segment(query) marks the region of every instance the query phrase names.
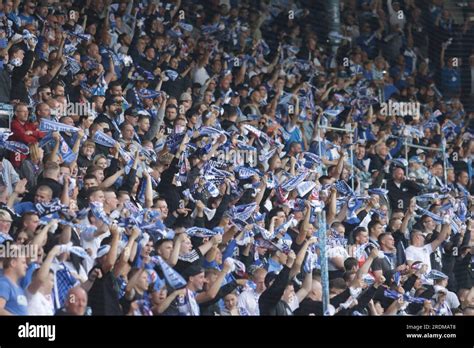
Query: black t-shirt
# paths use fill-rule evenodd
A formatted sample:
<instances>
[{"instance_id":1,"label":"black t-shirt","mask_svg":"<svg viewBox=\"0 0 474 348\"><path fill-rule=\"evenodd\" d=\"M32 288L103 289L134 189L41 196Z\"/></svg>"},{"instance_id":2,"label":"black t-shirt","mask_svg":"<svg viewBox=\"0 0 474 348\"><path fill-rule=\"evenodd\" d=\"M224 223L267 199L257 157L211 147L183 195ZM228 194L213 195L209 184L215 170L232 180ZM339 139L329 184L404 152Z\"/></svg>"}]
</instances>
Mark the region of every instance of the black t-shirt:
<instances>
[{"instance_id":1,"label":"black t-shirt","mask_svg":"<svg viewBox=\"0 0 474 348\"><path fill-rule=\"evenodd\" d=\"M307 316L312 314L316 316L321 316L324 314L323 311L323 304L321 301L317 301L313 300L310 298L306 298L300 303L299 307L295 310L294 314L298 316Z\"/></svg>"},{"instance_id":2,"label":"black t-shirt","mask_svg":"<svg viewBox=\"0 0 474 348\"><path fill-rule=\"evenodd\" d=\"M291 239L292 239L292 243L291 248L295 253L296 254L299 252L303 245L303 242L302 244L298 244L296 243L296 239L299 233L293 229L288 229L287 232Z\"/></svg>"},{"instance_id":3,"label":"black t-shirt","mask_svg":"<svg viewBox=\"0 0 474 348\"><path fill-rule=\"evenodd\" d=\"M183 256L179 256L179 258L174 268L178 273L182 274L184 270L190 266L195 264L202 265L203 261L203 256L201 252L198 248L192 250L189 254Z\"/></svg>"},{"instance_id":4,"label":"black t-shirt","mask_svg":"<svg viewBox=\"0 0 474 348\"><path fill-rule=\"evenodd\" d=\"M92 315L112 315L118 316L123 314L119 301L118 291L118 287L116 280L111 270L101 278L96 279L89 292L89 304L92 309Z\"/></svg>"}]
</instances>

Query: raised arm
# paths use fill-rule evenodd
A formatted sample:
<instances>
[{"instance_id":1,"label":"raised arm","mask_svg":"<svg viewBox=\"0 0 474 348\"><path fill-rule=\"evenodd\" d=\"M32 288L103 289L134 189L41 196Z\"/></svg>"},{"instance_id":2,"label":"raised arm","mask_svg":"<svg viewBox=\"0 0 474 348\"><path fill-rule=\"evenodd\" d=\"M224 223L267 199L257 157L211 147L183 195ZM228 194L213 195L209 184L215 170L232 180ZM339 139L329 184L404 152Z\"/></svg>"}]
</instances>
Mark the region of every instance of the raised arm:
<instances>
[{"instance_id":1,"label":"raised arm","mask_svg":"<svg viewBox=\"0 0 474 348\"><path fill-rule=\"evenodd\" d=\"M111 245L110 250L106 256L105 262L102 266L102 272L105 274L112 270L113 266L114 266L117 259L117 255L119 239L119 234L118 227L116 224L112 224L112 226L110 226L110 233L112 237Z\"/></svg>"},{"instance_id":2,"label":"raised arm","mask_svg":"<svg viewBox=\"0 0 474 348\"><path fill-rule=\"evenodd\" d=\"M153 203L153 193L152 182L151 177L147 170L143 170L144 180L146 180L145 199L145 208L149 209L150 208L152 207Z\"/></svg>"},{"instance_id":3,"label":"raised arm","mask_svg":"<svg viewBox=\"0 0 474 348\"><path fill-rule=\"evenodd\" d=\"M185 237L185 233L181 233L179 234L178 234L174 241L173 250L169 259L167 263L172 267L174 267L178 261L180 248L181 244Z\"/></svg>"},{"instance_id":4,"label":"raised arm","mask_svg":"<svg viewBox=\"0 0 474 348\"><path fill-rule=\"evenodd\" d=\"M158 307L153 309L154 313L159 314L161 314L165 312L169 307L174 300L179 296L186 296L186 287L182 289L176 290L166 297L166 298Z\"/></svg>"},{"instance_id":5,"label":"raised arm","mask_svg":"<svg viewBox=\"0 0 474 348\"><path fill-rule=\"evenodd\" d=\"M295 242L297 245L301 245L306 239L306 229L309 227L312 208L310 202L307 200L305 200L305 208L306 208L304 217L302 222L300 226L298 235L296 238Z\"/></svg>"},{"instance_id":6,"label":"raised arm","mask_svg":"<svg viewBox=\"0 0 474 348\"><path fill-rule=\"evenodd\" d=\"M220 271L216 280L210 288L210 289L204 292L202 292L196 295L196 301L199 303L203 303L211 300L215 298L220 288L225 277L230 270L230 263L228 262L224 262L223 269Z\"/></svg>"},{"instance_id":7,"label":"raised arm","mask_svg":"<svg viewBox=\"0 0 474 348\"><path fill-rule=\"evenodd\" d=\"M374 247L371 251L368 257L362 266L357 270L356 277L360 279L366 274L368 273L373 262L378 256L379 250L378 248Z\"/></svg>"},{"instance_id":8,"label":"raised arm","mask_svg":"<svg viewBox=\"0 0 474 348\"><path fill-rule=\"evenodd\" d=\"M28 291L32 294L34 294L38 291L41 286L47 282L49 273L53 259L58 255L60 251L60 245L55 245L50 251L37 272L33 278L32 281L28 287Z\"/></svg>"},{"instance_id":9,"label":"raised arm","mask_svg":"<svg viewBox=\"0 0 474 348\"><path fill-rule=\"evenodd\" d=\"M51 153L51 161L58 163L59 161L59 157L58 155L61 138L61 137L60 133L55 131L56 132L53 132L52 136L55 141L55 144L53 149Z\"/></svg>"},{"instance_id":10,"label":"raised arm","mask_svg":"<svg viewBox=\"0 0 474 348\"><path fill-rule=\"evenodd\" d=\"M14 190L10 196L9 197L7 203L7 207L11 209L12 209L19 196L24 194L26 191L27 179L20 179L16 184Z\"/></svg>"},{"instance_id":11,"label":"raised arm","mask_svg":"<svg viewBox=\"0 0 474 348\"><path fill-rule=\"evenodd\" d=\"M337 190L333 187L332 186L329 201L329 205L328 210L326 214L327 223L330 224L333 222L336 215L337 205L336 206L337 200Z\"/></svg>"},{"instance_id":12,"label":"raised arm","mask_svg":"<svg viewBox=\"0 0 474 348\"><path fill-rule=\"evenodd\" d=\"M299 250L294 263L290 271L290 279L291 279L295 276L300 273L307 250L309 246L317 242L317 238L316 237L312 237L311 239L305 241L301 249Z\"/></svg>"},{"instance_id":13,"label":"raised arm","mask_svg":"<svg viewBox=\"0 0 474 348\"><path fill-rule=\"evenodd\" d=\"M200 251L202 255L205 255L213 246L218 245L222 242L222 235L218 234L214 236L209 240L209 241L203 244L199 247L199 251Z\"/></svg>"},{"instance_id":14,"label":"raised arm","mask_svg":"<svg viewBox=\"0 0 474 348\"><path fill-rule=\"evenodd\" d=\"M120 276L125 267L128 263L131 258L131 254L133 247L133 246L136 241L136 240L140 234L140 230L136 227L134 227L133 226L131 235L130 235L126 245L123 252L120 257L119 260L118 264L114 267L114 276L116 277Z\"/></svg>"},{"instance_id":15,"label":"raised arm","mask_svg":"<svg viewBox=\"0 0 474 348\"><path fill-rule=\"evenodd\" d=\"M296 292L296 296L299 304L300 303L301 303L306 296L308 295L312 288L312 273L306 273L303 283L303 286Z\"/></svg>"},{"instance_id":16,"label":"raised arm","mask_svg":"<svg viewBox=\"0 0 474 348\"><path fill-rule=\"evenodd\" d=\"M35 235L31 243L31 244L35 245L39 248L42 248L46 243L47 238L47 234L49 231L53 226L53 225L57 224L57 219L53 219L48 222L48 224L43 227L40 231L40 232Z\"/></svg>"},{"instance_id":17,"label":"raised arm","mask_svg":"<svg viewBox=\"0 0 474 348\"><path fill-rule=\"evenodd\" d=\"M448 235L451 231L451 227L450 224L446 223L442 225L441 231L439 235L434 241L430 243L431 246L433 251L441 245L443 241L445 241Z\"/></svg>"},{"instance_id":18,"label":"raised arm","mask_svg":"<svg viewBox=\"0 0 474 348\"><path fill-rule=\"evenodd\" d=\"M122 168L114 174L103 180L103 181L99 186L99 187L104 189L109 187L113 185L118 179L121 176L125 173L125 170Z\"/></svg>"}]
</instances>

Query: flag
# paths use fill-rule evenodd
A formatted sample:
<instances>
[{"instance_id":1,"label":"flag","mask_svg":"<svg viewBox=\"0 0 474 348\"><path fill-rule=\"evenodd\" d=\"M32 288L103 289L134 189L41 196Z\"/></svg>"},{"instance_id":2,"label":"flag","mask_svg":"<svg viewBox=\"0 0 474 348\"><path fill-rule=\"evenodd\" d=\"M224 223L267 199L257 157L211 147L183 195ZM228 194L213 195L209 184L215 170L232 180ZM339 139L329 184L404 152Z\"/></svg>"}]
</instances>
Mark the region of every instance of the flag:
<instances>
[{"instance_id":1,"label":"flag","mask_svg":"<svg viewBox=\"0 0 474 348\"><path fill-rule=\"evenodd\" d=\"M258 205L254 202L249 204L241 205L231 208L230 213L233 218L241 220L245 222L246 221L251 217Z\"/></svg>"},{"instance_id":2,"label":"flag","mask_svg":"<svg viewBox=\"0 0 474 348\"><path fill-rule=\"evenodd\" d=\"M261 153L258 158L260 162L265 162L269 160L276 152L277 148L275 147L270 150L266 151L261 151Z\"/></svg>"},{"instance_id":3,"label":"flag","mask_svg":"<svg viewBox=\"0 0 474 348\"><path fill-rule=\"evenodd\" d=\"M229 257L225 259L225 263L226 262L230 263L231 267L230 271L231 273L234 272L239 276L244 276L246 271L246 267L245 266L241 261Z\"/></svg>"},{"instance_id":4,"label":"flag","mask_svg":"<svg viewBox=\"0 0 474 348\"><path fill-rule=\"evenodd\" d=\"M216 186L215 184L210 181L206 181L204 185L204 189L212 196L210 197L215 197L219 196L219 190Z\"/></svg>"},{"instance_id":5,"label":"flag","mask_svg":"<svg viewBox=\"0 0 474 348\"><path fill-rule=\"evenodd\" d=\"M306 274L311 273L316 268L318 260L317 254L309 250L306 257L303 270Z\"/></svg>"},{"instance_id":6,"label":"flag","mask_svg":"<svg viewBox=\"0 0 474 348\"><path fill-rule=\"evenodd\" d=\"M258 138L262 137L264 133L258 129L253 126L246 124L244 126L245 130L246 129L250 132L256 135Z\"/></svg>"},{"instance_id":7,"label":"flag","mask_svg":"<svg viewBox=\"0 0 474 348\"><path fill-rule=\"evenodd\" d=\"M260 235L266 240L271 240L273 237L272 233L264 228L260 226L255 224L253 227L253 231L255 235L261 234Z\"/></svg>"},{"instance_id":8,"label":"flag","mask_svg":"<svg viewBox=\"0 0 474 348\"><path fill-rule=\"evenodd\" d=\"M441 195L437 193L426 193L428 194L423 194L415 197L417 201L426 202L433 201L431 200L443 199L449 197L449 195L445 194Z\"/></svg>"},{"instance_id":9,"label":"flag","mask_svg":"<svg viewBox=\"0 0 474 348\"><path fill-rule=\"evenodd\" d=\"M303 152L303 156L306 160L305 165L307 161L311 163L311 166L315 164L320 165L322 162L321 158L317 155L310 152Z\"/></svg>"},{"instance_id":10,"label":"flag","mask_svg":"<svg viewBox=\"0 0 474 348\"><path fill-rule=\"evenodd\" d=\"M145 99L154 99L160 96L162 92L143 88L137 91L140 98Z\"/></svg>"},{"instance_id":11,"label":"flag","mask_svg":"<svg viewBox=\"0 0 474 348\"><path fill-rule=\"evenodd\" d=\"M99 202L91 202L90 205L91 210L94 216L94 217L108 225L111 225L112 222L106 214L104 210L103 209L103 204Z\"/></svg>"},{"instance_id":12,"label":"flag","mask_svg":"<svg viewBox=\"0 0 474 348\"><path fill-rule=\"evenodd\" d=\"M430 217L434 220L434 222L438 224L442 224L444 223L444 219L441 217L425 209L420 207L417 204L416 208L424 215L426 215Z\"/></svg>"},{"instance_id":13,"label":"flag","mask_svg":"<svg viewBox=\"0 0 474 348\"><path fill-rule=\"evenodd\" d=\"M220 23L214 23L216 24L202 26L201 29L201 30L204 35L210 35L216 32L221 30L221 26Z\"/></svg>"},{"instance_id":14,"label":"flag","mask_svg":"<svg viewBox=\"0 0 474 348\"><path fill-rule=\"evenodd\" d=\"M43 202L36 203L35 206L36 210L40 216L47 215L59 212L67 212L69 209L69 207L61 203L62 202L58 199L60 198L53 198L49 203Z\"/></svg>"},{"instance_id":15,"label":"flag","mask_svg":"<svg viewBox=\"0 0 474 348\"><path fill-rule=\"evenodd\" d=\"M291 246L292 242L291 239L281 239L277 241L279 242L273 243L275 242L269 242L274 245L276 249L283 253L287 255L291 252Z\"/></svg>"},{"instance_id":16,"label":"flag","mask_svg":"<svg viewBox=\"0 0 474 348\"><path fill-rule=\"evenodd\" d=\"M352 190L347 183L343 180L339 180L334 184L337 191L342 195L346 196L353 195L353 191Z\"/></svg>"},{"instance_id":17,"label":"flag","mask_svg":"<svg viewBox=\"0 0 474 348\"><path fill-rule=\"evenodd\" d=\"M296 188L300 183L304 181L304 180L308 174L308 172L304 171L299 174L293 177L289 178L286 182L281 185L281 188L288 192L289 192Z\"/></svg>"},{"instance_id":18,"label":"flag","mask_svg":"<svg viewBox=\"0 0 474 348\"><path fill-rule=\"evenodd\" d=\"M297 185L297 190L300 197L303 197L312 190L316 187L316 183L312 181L304 181Z\"/></svg>"},{"instance_id":19,"label":"flag","mask_svg":"<svg viewBox=\"0 0 474 348\"><path fill-rule=\"evenodd\" d=\"M73 133L79 131L79 128L61 123L49 120L42 118L40 122L39 130L41 131L48 132L54 131L63 132L69 132Z\"/></svg>"},{"instance_id":20,"label":"flag","mask_svg":"<svg viewBox=\"0 0 474 348\"><path fill-rule=\"evenodd\" d=\"M237 166L235 169L236 173L237 172L240 179L248 179L255 175L260 176L262 176L262 173L258 170L257 169L243 166Z\"/></svg>"},{"instance_id":21,"label":"flag","mask_svg":"<svg viewBox=\"0 0 474 348\"><path fill-rule=\"evenodd\" d=\"M165 70L164 72L168 78L172 81L175 81L178 77L179 76L178 72L174 71L175 70L167 69L169 70Z\"/></svg>"},{"instance_id":22,"label":"flag","mask_svg":"<svg viewBox=\"0 0 474 348\"><path fill-rule=\"evenodd\" d=\"M96 131L93 138L94 142L100 145L107 147L114 147L117 142L116 141L116 140L102 132L103 131Z\"/></svg>"},{"instance_id":23,"label":"flag","mask_svg":"<svg viewBox=\"0 0 474 348\"><path fill-rule=\"evenodd\" d=\"M186 234L191 237L198 237L203 238L212 237L218 234L220 234L218 230L217 231L213 230L210 230L206 228L196 227L191 227L186 230Z\"/></svg>"},{"instance_id":24,"label":"flag","mask_svg":"<svg viewBox=\"0 0 474 348\"><path fill-rule=\"evenodd\" d=\"M191 32L193 31L193 26L190 24L182 22L179 22L179 24L180 28L184 30L184 31Z\"/></svg>"},{"instance_id":25,"label":"flag","mask_svg":"<svg viewBox=\"0 0 474 348\"><path fill-rule=\"evenodd\" d=\"M28 155L29 154L29 150L28 146L20 142L12 141L8 141L7 139L14 133L10 132L2 132L4 133L0 133L0 148L3 148L15 153L19 153L24 155Z\"/></svg>"},{"instance_id":26,"label":"flag","mask_svg":"<svg viewBox=\"0 0 474 348\"><path fill-rule=\"evenodd\" d=\"M157 263L160 267L161 268L166 281L170 287L174 289L174 290L179 289L184 287L188 284L187 283L184 278L164 261L161 257L162 256L153 256L152 258L152 262Z\"/></svg>"},{"instance_id":27,"label":"flag","mask_svg":"<svg viewBox=\"0 0 474 348\"><path fill-rule=\"evenodd\" d=\"M77 154L73 152L62 136L60 136L59 154L64 163L69 164L73 162L76 158Z\"/></svg>"}]
</instances>

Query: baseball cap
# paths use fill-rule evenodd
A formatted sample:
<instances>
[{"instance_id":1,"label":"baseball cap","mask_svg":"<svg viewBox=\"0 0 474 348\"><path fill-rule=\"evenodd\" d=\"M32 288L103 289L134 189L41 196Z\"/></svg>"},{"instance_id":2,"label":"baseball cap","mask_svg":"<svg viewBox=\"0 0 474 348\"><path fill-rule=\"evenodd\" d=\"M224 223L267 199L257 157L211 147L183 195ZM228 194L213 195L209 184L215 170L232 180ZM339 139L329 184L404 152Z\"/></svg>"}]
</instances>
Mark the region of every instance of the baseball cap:
<instances>
[{"instance_id":1,"label":"baseball cap","mask_svg":"<svg viewBox=\"0 0 474 348\"><path fill-rule=\"evenodd\" d=\"M124 113L124 116L134 116L138 117L138 111L137 109L133 107L130 107L126 109Z\"/></svg>"}]
</instances>

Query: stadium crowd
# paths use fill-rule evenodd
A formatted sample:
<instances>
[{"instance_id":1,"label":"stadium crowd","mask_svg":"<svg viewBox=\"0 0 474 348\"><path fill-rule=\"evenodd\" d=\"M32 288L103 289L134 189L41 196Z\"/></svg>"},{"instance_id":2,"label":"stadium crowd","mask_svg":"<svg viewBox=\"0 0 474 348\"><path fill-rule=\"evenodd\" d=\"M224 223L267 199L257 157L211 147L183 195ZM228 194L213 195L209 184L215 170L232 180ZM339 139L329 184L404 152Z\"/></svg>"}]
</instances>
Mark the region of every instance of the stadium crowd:
<instances>
[{"instance_id":1,"label":"stadium crowd","mask_svg":"<svg viewBox=\"0 0 474 348\"><path fill-rule=\"evenodd\" d=\"M5 315L396 315L474 315L472 253L474 173L474 2L466 2L463 22L456 22L441 0L340 0L341 31L333 31L324 1L262 0L157 1L1 0L0 11L0 110L12 106L13 118L0 134L0 314ZM323 311L323 294L328 287L329 307ZM322 270L327 261L328 280Z\"/></svg>"}]
</instances>

